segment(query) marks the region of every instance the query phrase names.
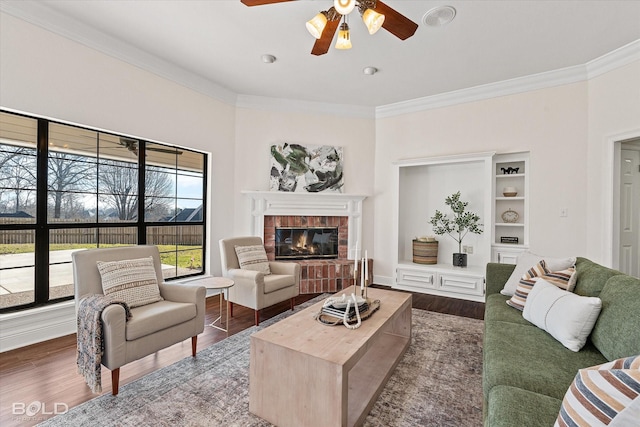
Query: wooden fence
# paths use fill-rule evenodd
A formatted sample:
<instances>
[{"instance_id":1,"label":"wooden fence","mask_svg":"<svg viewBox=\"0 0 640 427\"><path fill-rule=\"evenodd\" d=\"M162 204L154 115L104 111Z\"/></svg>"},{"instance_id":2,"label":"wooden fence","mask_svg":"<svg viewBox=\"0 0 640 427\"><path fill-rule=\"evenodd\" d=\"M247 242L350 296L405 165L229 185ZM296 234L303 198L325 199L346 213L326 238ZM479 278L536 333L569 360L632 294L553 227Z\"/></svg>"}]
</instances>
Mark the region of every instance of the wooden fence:
<instances>
[{"instance_id":1,"label":"wooden fence","mask_svg":"<svg viewBox=\"0 0 640 427\"><path fill-rule=\"evenodd\" d=\"M120 227L103 227L55 229L50 231L50 244L95 244L99 241L101 245L118 244L137 244L137 228L124 226ZM174 226L159 226L147 227L147 243L158 245L176 245L201 246L203 242L202 225L190 225ZM1 230L0 235L0 244L33 244L35 240L35 230ZM8 224L25 223L12 218L0 218L0 224Z\"/></svg>"}]
</instances>

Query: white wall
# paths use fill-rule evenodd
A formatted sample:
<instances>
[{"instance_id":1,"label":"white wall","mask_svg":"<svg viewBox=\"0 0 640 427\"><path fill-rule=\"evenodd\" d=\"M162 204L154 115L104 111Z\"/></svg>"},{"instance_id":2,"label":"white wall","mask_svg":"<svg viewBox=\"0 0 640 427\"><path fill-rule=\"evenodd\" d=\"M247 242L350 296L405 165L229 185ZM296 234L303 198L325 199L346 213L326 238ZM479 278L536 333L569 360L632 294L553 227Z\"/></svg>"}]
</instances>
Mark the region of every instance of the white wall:
<instances>
[{"instance_id":1,"label":"white wall","mask_svg":"<svg viewBox=\"0 0 640 427\"><path fill-rule=\"evenodd\" d=\"M587 83L583 82L469 103L376 120L375 199L375 215L373 231L375 236L376 276L392 277L395 256L388 246L392 233L388 220L392 214L391 164L396 160L488 151L504 152L531 151L530 183L530 247L532 251L553 256L586 254L587 187ZM559 207L567 207L569 214L565 219L559 216ZM431 234L431 227L425 218L423 235Z\"/></svg>"},{"instance_id":2,"label":"white wall","mask_svg":"<svg viewBox=\"0 0 640 427\"><path fill-rule=\"evenodd\" d=\"M588 154L586 168L589 172L587 184L588 191L587 218L587 256L594 261L608 265L612 264L612 233L613 223L611 215L613 196L612 192L613 158L613 142L621 138L640 137L640 60L591 79L588 83Z\"/></svg>"},{"instance_id":3,"label":"white wall","mask_svg":"<svg viewBox=\"0 0 640 427\"><path fill-rule=\"evenodd\" d=\"M235 149L236 153L234 173L235 217L233 235L250 233L250 201L239 193L244 190L269 190L270 156L270 146L274 144L297 143L304 145L331 145L343 147L344 163L344 193L357 194L369 196L363 203L363 249L368 249L372 254L373 242L372 228L373 220L373 190L374 172L372 167L375 153L375 124L373 119L322 114L296 113L243 108L238 108L236 115Z\"/></svg>"},{"instance_id":4,"label":"white wall","mask_svg":"<svg viewBox=\"0 0 640 427\"><path fill-rule=\"evenodd\" d=\"M0 106L75 123L191 148L211 153L210 212L208 228L211 242L215 242L233 227L233 204L229 202L234 199L233 174L235 108L160 77L6 14L2 14L0 40ZM213 244L209 253L209 264L213 272L220 272L220 258L217 244Z\"/></svg>"}]
</instances>

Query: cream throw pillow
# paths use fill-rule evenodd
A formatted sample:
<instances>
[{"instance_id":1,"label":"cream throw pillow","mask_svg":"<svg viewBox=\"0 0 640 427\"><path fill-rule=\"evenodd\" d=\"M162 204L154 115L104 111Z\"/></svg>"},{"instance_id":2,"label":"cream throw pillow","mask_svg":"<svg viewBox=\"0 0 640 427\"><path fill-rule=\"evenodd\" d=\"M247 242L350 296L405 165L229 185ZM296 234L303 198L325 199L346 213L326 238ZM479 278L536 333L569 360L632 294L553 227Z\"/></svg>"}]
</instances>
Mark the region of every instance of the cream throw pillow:
<instances>
[{"instance_id":1,"label":"cream throw pillow","mask_svg":"<svg viewBox=\"0 0 640 427\"><path fill-rule=\"evenodd\" d=\"M523 314L524 318L547 332L567 348L575 352L579 351L584 345L599 315L602 305L600 298L580 296L563 290L539 277L526 299Z\"/></svg>"},{"instance_id":2,"label":"cream throw pillow","mask_svg":"<svg viewBox=\"0 0 640 427\"><path fill-rule=\"evenodd\" d=\"M132 308L164 300L160 294L152 256L147 258L105 262L101 261L97 261L97 267L100 273L102 282L102 286L104 294L116 300L120 300L125 302Z\"/></svg>"},{"instance_id":3,"label":"cream throw pillow","mask_svg":"<svg viewBox=\"0 0 640 427\"><path fill-rule=\"evenodd\" d=\"M513 296L520 281L525 272L544 259L546 263L546 268L550 271L559 271L564 270L575 265L576 261L576 257L558 258L554 258L537 255L531 252L526 251L519 255L517 264L514 270L500 293L507 296Z\"/></svg>"},{"instance_id":4,"label":"cream throw pillow","mask_svg":"<svg viewBox=\"0 0 640 427\"><path fill-rule=\"evenodd\" d=\"M252 245L250 246L235 246L235 249L239 263L241 269L257 271L267 275L271 274L269 263L264 247L261 245Z\"/></svg>"}]
</instances>

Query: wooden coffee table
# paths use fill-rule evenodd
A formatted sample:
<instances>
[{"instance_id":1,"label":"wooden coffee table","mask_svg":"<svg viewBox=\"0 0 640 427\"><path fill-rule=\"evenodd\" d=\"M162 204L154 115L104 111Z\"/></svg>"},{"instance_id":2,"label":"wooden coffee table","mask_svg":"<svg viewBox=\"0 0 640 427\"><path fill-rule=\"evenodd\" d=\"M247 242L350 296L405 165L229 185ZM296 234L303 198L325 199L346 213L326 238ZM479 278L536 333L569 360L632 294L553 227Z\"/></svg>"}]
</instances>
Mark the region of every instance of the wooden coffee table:
<instances>
[{"instance_id":1,"label":"wooden coffee table","mask_svg":"<svg viewBox=\"0 0 640 427\"><path fill-rule=\"evenodd\" d=\"M411 330L411 294L385 290L368 288L368 298L381 300L380 308L357 329L349 330L343 326L326 326L315 320L313 315L321 309L322 301L256 333L251 336L250 377L250 411L272 423L281 427L309 427L352 426L362 424L397 364L410 344ZM349 287L346 292L353 292L354 287Z\"/></svg>"}]
</instances>

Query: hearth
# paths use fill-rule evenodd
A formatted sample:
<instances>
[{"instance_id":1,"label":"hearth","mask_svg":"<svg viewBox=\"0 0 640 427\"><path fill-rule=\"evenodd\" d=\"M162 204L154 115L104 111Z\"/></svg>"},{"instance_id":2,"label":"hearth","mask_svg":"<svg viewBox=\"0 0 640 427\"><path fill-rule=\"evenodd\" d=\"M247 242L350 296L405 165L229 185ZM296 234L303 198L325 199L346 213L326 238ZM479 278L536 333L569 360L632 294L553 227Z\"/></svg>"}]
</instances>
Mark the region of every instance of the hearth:
<instances>
[{"instance_id":1,"label":"hearth","mask_svg":"<svg viewBox=\"0 0 640 427\"><path fill-rule=\"evenodd\" d=\"M275 259L278 260L330 259L337 258L339 254L339 236L338 227L275 227Z\"/></svg>"}]
</instances>

